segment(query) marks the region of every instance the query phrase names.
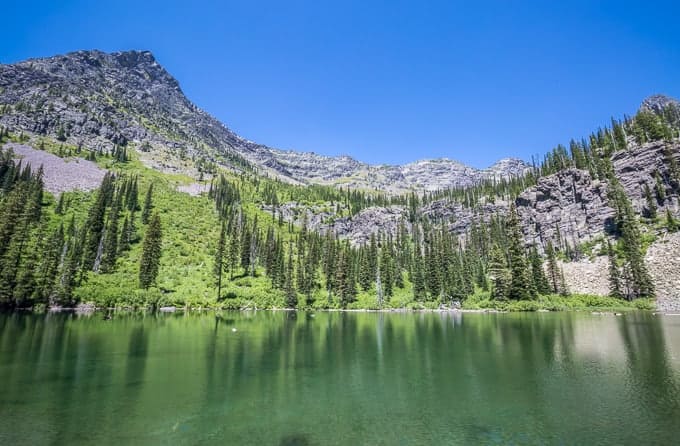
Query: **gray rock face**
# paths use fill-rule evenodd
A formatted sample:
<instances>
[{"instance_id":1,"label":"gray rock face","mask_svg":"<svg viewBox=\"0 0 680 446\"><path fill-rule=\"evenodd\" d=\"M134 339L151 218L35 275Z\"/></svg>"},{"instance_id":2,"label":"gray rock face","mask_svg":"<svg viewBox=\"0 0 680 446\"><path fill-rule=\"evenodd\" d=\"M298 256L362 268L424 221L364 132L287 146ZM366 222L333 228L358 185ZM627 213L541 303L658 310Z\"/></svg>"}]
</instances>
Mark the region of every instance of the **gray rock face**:
<instances>
[{"instance_id":1,"label":"gray rock face","mask_svg":"<svg viewBox=\"0 0 680 446\"><path fill-rule=\"evenodd\" d=\"M30 165L32 169L37 171L41 166L43 170L43 180L45 189L54 194L76 190L89 191L98 188L106 172L93 162L84 160L80 158L64 159L52 154L23 145L8 142L2 149L12 151L17 159L21 161L23 165Z\"/></svg>"},{"instance_id":2,"label":"gray rock face","mask_svg":"<svg viewBox=\"0 0 680 446\"><path fill-rule=\"evenodd\" d=\"M640 110L645 111L656 113L661 113L663 109L671 105L680 108L680 101L662 94L657 94L649 97L644 100L641 105Z\"/></svg>"},{"instance_id":3,"label":"gray rock face","mask_svg":"<svg viewBox=\"0 0 680 446\"><path fill-rule=\"evenodd\" d=\"M539 179L537 185L520 194L516 202L519 216L522 221L526 241L530 244L536 243L542 245L550 240L554 243L558 243L558 238L574 245L587 241L613 227L614 210L609 207L606 183L592 179L588 172L576 169L570 169Z\"/></svg>"},{"instance_id":4,"label":"gray rock face","mask_svg":"<svg viewBox=\"0 0 680 446\"><path fill-rule=\"evenodd\" d=\"M290 202L274 207L267 205L262 205L261 209L272 214L275 219L281 218L285 222L294 224L300 227L306 225L308 229L316 231L322 231L333 225L337 215L335 206L327 205L308 205L296 202ZM343 205L340 209L344 209Z\"/></svg>"},{"instance_id":5,"label":"gray rock face","mask_svg":"<svg viewBox=\"0 0 680 446\"><path fill-rule=\"evenodd\" d=\"M435 191L450 188L470 186L484 180L507 178L523 174L530 167L523 161L511 158L501 160L489 168L480 170L446 158L429 160L423 160L403 165L371 165L360 162L348 156L331 157L310 153L273 150L272 152L277 160L294 178L307 183L338 185L359 189L375 189L392 193Z\"/></svg>"},{"instance_id":6,"label":"gray rock face","mask_svg":"<svg viewBox=\"0 0 680 446\"><path fill-rule=\"evenodd\" d=\"M349 238L352 243L356 245L364 244L368 242L372 234L389 234L396 235L399 229L400 225L405 224L408 230L410 227L407 222L407 210L400 206L391 206L387 207L374 207L362 210L356 215L351 218L347 217L337 219L333 224L320 228L324 231L332 230L341 237Z\"/></svg>"},{"instance_id":7,"label":"gray rock face","mask_svg":"<svg viewBox=\"0 0 680 446\"><path fill-rule=\"evenodd\" d=\"M645 258L646 264L652 277L656 289L657 303L657 308L661 311L665 312L680 313L680 233L675 233L665 235L651 245L648 250Z\"/></svg>"},{"instance_id":8,"label":"gray rock face","mask_svg":"<svg viewBox=\"0 0 680 446\"><path fill-rule=\"evenodd\" d=\"M514 159L502 160L486 170L478 170L450 160L427 160L400 166L371 166L346 156L330 157L309 153L275 150L240 137L187 99L176 80L162 67L149 51L127 51L107 54L99 51L80 51L69 54L0 66L0 105L9 106L1 108L0 124L12 130L55 138L63 134L65 142L91 149L110 149L113 145L131 143L139 148L147 165L161 170L180 171L188 169L186 160L199 158L238 168L244 159L261 172L294 183L316 183L375 189L398 193L414 190L419 192L466 185L488 178L508 177L522 173L528 167L524 162Z\"/></svg>"},{"instance_id":9,"label":"gray rock face","mask_svg":"<svg viewBox=\"0 0 680 446\"><path fill-rule=\"evenodd\" d=\"M557 244L558 239L573 246L589 241L612 230L615 211L609 206L608 183L593 179L587 171L570 169L558 173L540 178L535 186L526 189L516 200L517 209L527 245L537 244L542 247L549 240ZM646 203L643 194L643 187L645 183L653 189L655 183L654 174L657 170L664 179L667 197L664 203L657 203L660 215L667 208L677 216L679 208L678 198L668 182L668 167L663 159L664 143L656 142L617 153L613 156L612 163L617 176L637 211L641 213ZM446 224L451 232L461 235L465 233L474 222L487 221L496 214L506 215L510 203L497 198L494 202L484 202L472 210L457 202L448 200L437 200L423 206L417 211L431 221ZM359 244L366 239L366 235L381 229L390 231L393 235L396 227L388 223L393 217L394 209L388 212L383 208L370 208L363 211L373 217L365 220L360 219L350 224L334 225L336 233ZM676 142L669 145L674 156L680 161L680 144ZM405 216L405 208L400 208Z\"/></svg>"}]
</instances>

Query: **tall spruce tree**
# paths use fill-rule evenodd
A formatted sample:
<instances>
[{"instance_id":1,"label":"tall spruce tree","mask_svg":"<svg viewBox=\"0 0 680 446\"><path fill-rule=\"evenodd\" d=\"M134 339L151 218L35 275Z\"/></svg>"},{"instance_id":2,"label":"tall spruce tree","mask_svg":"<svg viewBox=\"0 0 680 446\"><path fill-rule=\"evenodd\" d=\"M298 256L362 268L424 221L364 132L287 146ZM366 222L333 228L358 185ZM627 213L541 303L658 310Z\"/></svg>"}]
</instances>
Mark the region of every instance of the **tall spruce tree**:
<instances>
[{"instance_id":1,"label":"tall spruce tree","mask_svg":"<svg viewBox=\"0 0 680 446\"><path fill-rule=\"evenodd\" d=\"M657 209L656 200L648 184L645 183L643 190L643 194L645 198L646 203L646 207L645 209L646 215L649 219L654 220L657 218Z\"/></svg>"},{"instance_id":2,"label":"tall spruce tree","mask_svg":"<svg viewBox=\"0 0 680 446\"><path fill-rule=\"evenodd\" d=\"M616 211L616 218L620 234L619 242L625 257L625 261L627 298L632 299L639 297L650 297L654 295L654 288L653 283L645 265L641 242L641 235L637 219L631 203L619 182L614 177L611 181L610 198Z\"/></svg>"},{"instance_id":3,"label":"tall spruce tree","mask_svg":"<svg viewBox=\"0 0 680 446\"><path fill-rule=\"evenodd\" d=\"M160 218L156 212L150 219L147 228L142 249L142 254L140 259L139 278L139 282L140 288L146 289L152 286L155 282L158 275L162 250L162 230Z\"/></svg>"},{"instance_id":4,"label":"tall spruce tree","mask_svg":"<svg viewBox=\"0 0 680 446\"><path fill-rule=\"evenodd\" d=\"M384 294L388 298L393 296L394 278L394 265L390 246L388 246L387 241L384 241L380 249L380 262L379 266L380 270L380 276Z\"/></svg>"},{"instance_id":5,"label":"tall spruce tree","mask_svg":"<svg viewBox=\"0 0 680 446\"><path fill-rule=\"evenodd\" d=\"M556 252L551 241L549 240L546 245L547 269L547 275L549 282L550 288L553 293L560 293L561 283L561 276L559 268L558 268Z\"/></svg>"},{"instance_id":6,"label":"tall spruce tree","mask_svg":"<svg viewBox=\"0 0 680 446\"><path fill-rule=\"evenodd\" d=\"M221 225L217 246L215 251L213 267L213 273L215 277L217 288L217 299L221 300L222 278L225 267L226 245L226 225L224 220Z\"/></svg>"},{"instance_id":7,"label":"tall spruce tree","mask_svg":"<svg viewBox=\"0 0 680 446\"><path fill-rule=\"evenodd\" d=\"M146 194L141 216L142 222L145 225L149 223L149 221L153 207L153 183L151 183L148 188Z\"/></svg>"},{"instance_id":8,"label":"tall spruce tree","mask_svg":"<svg viewBox=\"0 0 680 446\"><path fill-rule=\"evenodd\" d=\"M623 294L621 282L621 275L617 261L616 254L610 241L607 239L607 249L609 265L609 292L610 296L618 298L622 298Z\"/></svg>"},{"instance_id":9,"label":"tall spruce tree","mask_svg":"<svg viewBox=\"0 0 680 446\"><path fill-rule=\"evenodd\" d=\"M530 261L533 286L537 294L543 295L551 293L551 288L545 273L543 262L535 245L530 252Z\"/></svg>"},{"instance_id":10,"label":"tall spruce tree","mask_svg":"<svg viewBox=\"0 0 680 446\"><path fill-rule=\"evenodd\" d=\"M509 217L507 221L508 240L509 244L508 248L511 276L511 280L508 292L508 297L515 300L528 299L531 297L531 283L529 269L526 260L524 246L524 242L515 205L514 203L510 205Z\"/></svg>"},{"instance_id":11,"label":"tall spruce tree","mask_svg":"<svg viewBox=\"0 0 680 446\"><path fill-rule=\"evenodd\" d=\"M292 243L289 243L287 265L286 263L285 280L285 292L286 306L289 308L296 308L298 301L297 292L294 286L294 281L293 277L294 273L293 250Z\"/></svg>"},{"instance_id":12,"label":"tall spruce tree","mask_svg":"<svg viewBox=\"0 0 680 446\"><path fill-rule=\"evenodd\" d=\"M498 245L494 244L491 250L489 264L489 273L492 284L491 297L496 300L506 300L508 297L511 281L510 273L507 267L507 262L506 257Z\"/></svg>"},{"instance_id":13,"label":"tall spruce tree","mask_svg":"<svg viewBox=\"0 0 680 446\"><path fill-rule=\"evenodd\" d=\"M666 227L668 231L672 233L678 231L679 227L680 229L680 225L678 222L676 218L674 218L669 208L667 208L666 211Z\"/></svg>"}]
</instances>

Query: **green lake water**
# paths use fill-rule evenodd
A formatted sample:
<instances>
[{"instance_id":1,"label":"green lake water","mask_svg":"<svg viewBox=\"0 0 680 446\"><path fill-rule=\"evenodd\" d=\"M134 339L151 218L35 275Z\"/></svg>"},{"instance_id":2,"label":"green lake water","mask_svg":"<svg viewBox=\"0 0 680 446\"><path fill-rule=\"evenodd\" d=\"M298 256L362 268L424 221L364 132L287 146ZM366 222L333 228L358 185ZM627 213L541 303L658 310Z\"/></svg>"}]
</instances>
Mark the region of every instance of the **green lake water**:
<instances>
[{"instance_id":1,"label":"green lake water","mask_svg":"<svg viewBox=\"0 0 680 446\"><path fill-rule=\"evenodd\" d=\"M100 313L89 316L13 314L0 315L0 445L160 444L201 445L454 445L458 444L659 445L680 444L680 317L633 313L617 317L576 313L534 314L423 314L249 312L213 314L116 315L108 321Z\"/></svg>"}]
</instances>

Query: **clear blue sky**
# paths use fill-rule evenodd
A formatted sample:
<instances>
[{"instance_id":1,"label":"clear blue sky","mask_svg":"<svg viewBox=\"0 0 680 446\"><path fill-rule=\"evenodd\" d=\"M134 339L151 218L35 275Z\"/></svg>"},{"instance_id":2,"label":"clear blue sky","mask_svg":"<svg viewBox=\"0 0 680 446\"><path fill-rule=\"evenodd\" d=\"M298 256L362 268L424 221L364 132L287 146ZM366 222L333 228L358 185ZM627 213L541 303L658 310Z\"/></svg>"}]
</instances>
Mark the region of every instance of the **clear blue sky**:
<instances>
[{"instance_id":1,"label":"clear blue sky","mask_svg":"<svg viewBox=\"0 0 680 446\"><path fill-rule=\"evenodd\" d=\"M580 1L558 2L472 1L259 1L190 2L120 1L110 5L93 1L39 1L21 2L3 2L0 32L0 59L3 63L83 49L119 50L148 49L177 78L188 97L244 137L270 146L332 154L348 154L368 162L402 163L425 157L451 157L481 168L506 155L529 158L573 137L582 137L614 116L634 113L643 97L658 92L680 97L680 7L673 2Z\"/></svg>"}]
</instances>

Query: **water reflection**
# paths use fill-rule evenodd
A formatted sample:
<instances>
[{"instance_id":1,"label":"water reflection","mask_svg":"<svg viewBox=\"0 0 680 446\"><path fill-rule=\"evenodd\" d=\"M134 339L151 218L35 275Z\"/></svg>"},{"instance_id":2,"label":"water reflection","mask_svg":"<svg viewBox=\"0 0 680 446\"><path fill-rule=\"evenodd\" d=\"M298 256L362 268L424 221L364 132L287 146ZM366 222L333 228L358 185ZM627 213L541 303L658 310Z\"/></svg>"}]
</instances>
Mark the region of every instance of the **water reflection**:
<instances>
[{"instance_id":1,"label":"water reflection","mask_svg":"<svg viewBox=\"0 0 680 446\"><path fill-rule=\"evenodd\" d=\"M114 314L111 320L70 315L0 315L0 444L156 443L331 444L582 443L665 443L680 434L679 360L668 353L668 345L680 341L680 326L650 314L603 317L586 314L426 314L258 312L248 313L148 315Z\"/></svg>"}]
</instances>

